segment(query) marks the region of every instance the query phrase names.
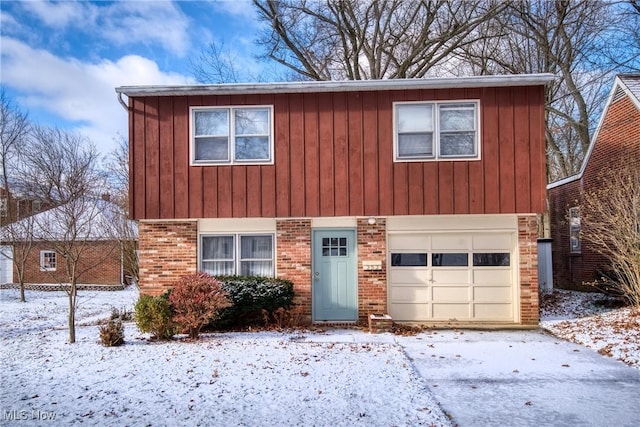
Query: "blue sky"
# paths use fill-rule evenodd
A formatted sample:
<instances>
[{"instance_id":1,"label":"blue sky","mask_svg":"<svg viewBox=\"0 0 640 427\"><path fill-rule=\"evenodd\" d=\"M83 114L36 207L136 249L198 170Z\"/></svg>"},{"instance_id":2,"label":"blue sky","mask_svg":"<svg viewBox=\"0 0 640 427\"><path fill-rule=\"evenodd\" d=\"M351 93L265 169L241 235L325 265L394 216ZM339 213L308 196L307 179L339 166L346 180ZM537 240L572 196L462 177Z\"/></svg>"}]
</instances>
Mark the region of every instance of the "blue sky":
<instances>
[{"instance_id":1,"label":"blue sky","mask_svg":"<svg viewBox=\"0 0 640 427\"><path fill-rule=\"evenodd\" d=\"M195 60L210 42L224 43L225 48L231 50L243 70L259 70L262 65L251 56L256 52L255 40L258 29L257 18L249 0L187 1L144 0L110 1L13 1L1 0L0 4L1 54L0 77L7 93L29 116L33 122L76 131L92 140L101 152L107 153L115 147L114 139L120 135L127 136L127 113L117 101L114 87L128 85L190 84L195 82L188 60Z\"/></svg>"}]
</instances>

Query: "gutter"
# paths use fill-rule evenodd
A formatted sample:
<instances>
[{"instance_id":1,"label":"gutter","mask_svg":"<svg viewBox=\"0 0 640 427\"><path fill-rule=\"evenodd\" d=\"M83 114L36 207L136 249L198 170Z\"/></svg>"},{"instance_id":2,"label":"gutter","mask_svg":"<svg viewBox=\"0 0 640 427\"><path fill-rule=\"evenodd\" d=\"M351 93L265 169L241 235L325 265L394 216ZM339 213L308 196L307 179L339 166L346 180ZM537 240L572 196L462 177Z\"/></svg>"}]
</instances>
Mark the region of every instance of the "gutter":
<instances>
[{"instance_id":1,"label":"gutter","mask_svg":"<svg viewBox=\"0 0 640 427\"><path fill-rule=\"evenodd\" d=\"M305 81L262 83L240 83L205 85L160 86L156 85L138 86L122 86L115 89L119 96L124 94L130 97L163 96L208 95L257 94L290 93L370 91L425 89L468 88L485 87L528 86L544 85L555 79L555 75L548 73L539 74L499 75L438 78L403 79L368 80L328 81Z\"/></svg>"}]
</instances>

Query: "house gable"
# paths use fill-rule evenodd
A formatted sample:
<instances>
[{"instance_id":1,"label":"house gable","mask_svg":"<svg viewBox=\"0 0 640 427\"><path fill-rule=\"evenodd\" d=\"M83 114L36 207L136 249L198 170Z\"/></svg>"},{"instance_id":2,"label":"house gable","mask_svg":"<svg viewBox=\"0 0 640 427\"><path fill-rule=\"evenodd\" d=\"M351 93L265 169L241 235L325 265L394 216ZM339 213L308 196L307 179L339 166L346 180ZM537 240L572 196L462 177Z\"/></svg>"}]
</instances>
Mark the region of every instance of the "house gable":
<instances>
[{"instance_id":1,"label":"house gable","mask_svg":"<svg viewBox=\"0 0 640 427\"><path fill-rule=\"evenodd\" d=\"M554 282L558 287L580 288L583 282L589 282L598 278L598 270L607 270L607 261L587 244L583 243L580 251L571 251L569 231L568 210L573 207L578 207L581 202L581 193L596 189L602 173L622 163L640 168L640 75L623 74L616 77L606 106L580 171L576 175L548 185L553 259Z\"/></svg>"}]
</instances>

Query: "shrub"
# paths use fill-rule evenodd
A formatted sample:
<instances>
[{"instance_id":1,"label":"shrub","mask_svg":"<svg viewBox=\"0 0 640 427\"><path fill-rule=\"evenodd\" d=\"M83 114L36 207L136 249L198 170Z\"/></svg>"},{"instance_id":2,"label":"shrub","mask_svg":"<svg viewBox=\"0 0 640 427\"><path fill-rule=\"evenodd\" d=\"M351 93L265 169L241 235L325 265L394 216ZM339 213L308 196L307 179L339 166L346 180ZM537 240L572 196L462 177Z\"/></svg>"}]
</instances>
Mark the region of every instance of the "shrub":
<instances>
[{"instance_id":1,"label":"shrub","mask_svg":"<svg viewBox=\"0 0 640 427\"><path fill-rule=\"evenodd\" d=\"M262 310L266 311L266 316L273 317L273 313L280 308L287 310L291 307L294 294L292 282L288 280L264 277L221 276L217 279L222 282L223 289L227 291L233 305L223 310L220 314L219 320L211 326L218 328L230 328L251 325L261 325L264 321L265 315Z\"/></svg>"},{"instance_id":2,"label":"shrub","mask_svg":"<svg viewBox=\"0 0 640 427\"><path fill-rule=\"evenodd\" d=\"M266 310L262 310L265 327L280 330L288 328L295 328L300 326L304 317L302 307L297 306L290 309L286 309L281 307L269 314Z\"/></svg>"},{"instance_id":3,"label":"shrub","mask_svg":"<svg viewBox=\"0 0 640 427\"><path fill-rule=\"evenodd\" d=\"M603 267L611 270L612 274L604 280L605 284L624 297L636 308L640 308L640 170L636 164L627 162L611 165L598 175L598 186L591 191L581 192L582 201L580 209L582 227L580 236L589 244L589 248L608 260L609 265Z\"/></svg>"},{"instance_id":4,"label":"shrub","mask_svg":"<svg viewBox=\"0 0 640 427\"><path fill-rule=\"evenodd\" d=\"M187 331L190 338L197 339L201 328L206 324L216 319L221 309L229 307L231 303L226 292L219 281L205 273L199 272L194 274L182 277L174 286L169 296L169 301L174 311L173 319L179 327Z\"/></svg>"},{"instance_id":5,"label":"shrub","mask_svg":"<svg viewBox=\"0 0 640 427\"><path fill-rule=\"evenodd\" d=\"M117 309L116 307L112 307L112 309L110 319L114 320L129 321L133 320L133 315L131 311L126 309L127 308L122 308L122 310Z\"/></svg>"},{"instance_id":6,"label":"shrub","mask_svg":"<svg viewBox=\"0 0 640 427\"><path fill-rule=\"evenodd\" d=\"M107 324L100 326L99 331L101 344L106 347L119 346L124 344L124 327L122 321L119 319L109 319Z\"/></svg>"},{"instance_id":7,"label":"shrub","mask_svg":"<svg viewBox=\"0 0 640 427\"><path fill-rule=\"evenodd\" d=\"M168 293L162 295L153 297L148 295L141 295L134 308L135 314L135 320L140 331L151 333L152 338L166 340L171 339L175 333L174 328L174 324L172 318L173 314L168 299Z\"/></svg>"}]
</instances>

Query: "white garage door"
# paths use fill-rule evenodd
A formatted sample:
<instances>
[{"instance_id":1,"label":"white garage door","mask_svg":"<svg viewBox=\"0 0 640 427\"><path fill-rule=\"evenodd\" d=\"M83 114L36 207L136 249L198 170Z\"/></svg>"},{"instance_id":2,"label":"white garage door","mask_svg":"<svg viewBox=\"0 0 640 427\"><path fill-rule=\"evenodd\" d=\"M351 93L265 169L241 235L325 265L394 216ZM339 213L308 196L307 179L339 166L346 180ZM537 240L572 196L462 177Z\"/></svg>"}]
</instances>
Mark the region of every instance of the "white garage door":
<instances>
[{"instance_id":1,"label":"white garage door","mask_svg":"<svg viewBox=\"0 0 640 427\"><path fill-rule=\"evenodd\" d=\"M389 314L397 321L460 321L511 322L515 320L516 312L514 305L516 300L514 256L516 233L511 231L501 232L389 233L388 240L389 305Z\"/></svg>"},{"instance_id":2,"label":"white garage door","mask_svg":"<svg viewBox=\"0 0 640 427\"><path fill-rule=\"evenodd\" d=\"M13 283L13 271L12 254L12 250L11 246L0 246L0 284L9 283Z\"/></svg>"}]
</instances>

